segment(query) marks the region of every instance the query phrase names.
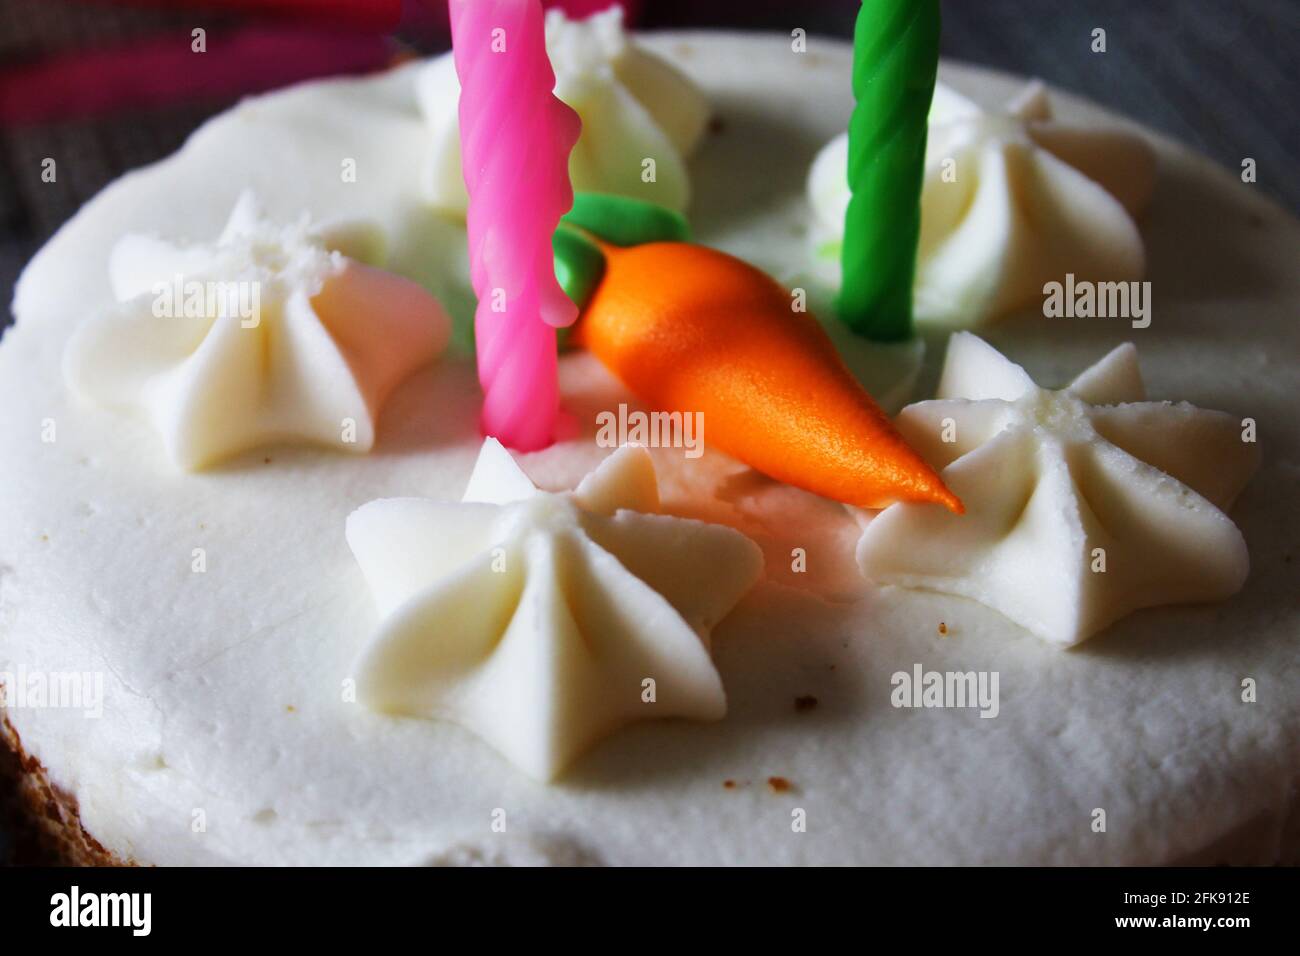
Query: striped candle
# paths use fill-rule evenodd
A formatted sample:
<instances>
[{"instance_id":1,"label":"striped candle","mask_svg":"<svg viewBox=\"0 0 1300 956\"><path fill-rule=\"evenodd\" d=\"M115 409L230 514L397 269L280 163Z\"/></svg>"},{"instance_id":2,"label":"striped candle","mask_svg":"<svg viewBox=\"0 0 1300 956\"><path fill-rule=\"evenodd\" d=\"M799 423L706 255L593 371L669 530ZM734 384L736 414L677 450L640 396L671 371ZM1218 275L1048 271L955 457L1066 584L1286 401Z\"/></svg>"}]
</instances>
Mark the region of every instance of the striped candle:
<instances>
[{"instance_id":1,"label":"striped candle","mask_svg":"<svg viewBox=\"0 0 1300 956\"><path fill-rule=\"evenodd\" d=\"M554 96L555 77L546 52L541 0L450 0L454 59L461 86L459 116L463 170L469 196L467 219L471 279L478 301L475 318L478 371L485 398L481 419L483 432L520 451L543 449L553 441L558 411L556 328L572 324L578 313L556 280L551 236L574 200L568 174L568 159L582 126L576 113Z\"/></svg>"},{"instance_id":2,"label":"striped candle","mask_svg":"<svg viewBox=\"0 0 1300 956\"><path fill-rule=\"evenodd\" d=\"M849 125L848 184L852 195L846 214L842 252L843 280L836 308L841 319L859 334L878 341L899 341L912 337L912 290L920 228L920 199L924 170L928 114L936 80L940 26L939 0L864 0L856 20L852 85L856 103Z\"/></svg>"}]
</instances>

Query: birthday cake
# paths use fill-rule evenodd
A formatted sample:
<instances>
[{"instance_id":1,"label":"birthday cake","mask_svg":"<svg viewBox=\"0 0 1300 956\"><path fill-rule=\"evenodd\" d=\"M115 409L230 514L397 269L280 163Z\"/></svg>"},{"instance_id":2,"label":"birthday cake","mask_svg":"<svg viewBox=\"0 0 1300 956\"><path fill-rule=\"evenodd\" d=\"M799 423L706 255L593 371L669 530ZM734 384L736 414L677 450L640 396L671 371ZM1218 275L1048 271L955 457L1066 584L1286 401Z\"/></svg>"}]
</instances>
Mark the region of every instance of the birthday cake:
<instances>
[{"instance_id":1,"label":"birthday cake","mask_svg":"<svg viewBox=\"0 0 1300 956\"><path fill-rule=\"evenodd\" d=\"M1160 136L1043 85L947 63L935 73L938 22L859 23L856 48L816 37L706 33L625 35L616 12L571 22L528 4L452 4L455 55L255 97L208 122L173 156L114 182L61 229L22 274L0 359L0 662L5 736L44 827L70 862L168 864L1067 864L1276 862L1300 856L1300 676L1294 550L1297 537L1297 223L1237 178Z\"/></svg>"}]
</instances>

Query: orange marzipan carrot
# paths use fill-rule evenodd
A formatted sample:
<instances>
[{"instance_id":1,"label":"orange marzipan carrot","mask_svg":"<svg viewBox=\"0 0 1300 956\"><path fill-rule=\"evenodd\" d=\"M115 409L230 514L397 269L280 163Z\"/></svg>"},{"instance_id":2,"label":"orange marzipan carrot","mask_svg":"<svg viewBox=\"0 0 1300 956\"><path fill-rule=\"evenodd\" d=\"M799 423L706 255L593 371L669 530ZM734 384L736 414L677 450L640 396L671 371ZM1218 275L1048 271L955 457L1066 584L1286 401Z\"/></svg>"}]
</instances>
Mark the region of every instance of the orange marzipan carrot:
<instances>
[{"instance_id":1,"label":"orange marzipan carrot","mask_svg":"<svg viewBox=\"0 0 1300 956\"><path fill-rule=\"evenodd\" d=\"M607 270L575 329L576 341L594 354L641 399L662 410L703 412L708 442L773 478L842 502L878 509L896 501L934 502L962 514L964 506L927 463L904 441L882 410L849 371L813 315L792 310L790 294L766 274L727 254L688 243L662 242L622 248L602 244Z\"/></svg>"}]
</instances>

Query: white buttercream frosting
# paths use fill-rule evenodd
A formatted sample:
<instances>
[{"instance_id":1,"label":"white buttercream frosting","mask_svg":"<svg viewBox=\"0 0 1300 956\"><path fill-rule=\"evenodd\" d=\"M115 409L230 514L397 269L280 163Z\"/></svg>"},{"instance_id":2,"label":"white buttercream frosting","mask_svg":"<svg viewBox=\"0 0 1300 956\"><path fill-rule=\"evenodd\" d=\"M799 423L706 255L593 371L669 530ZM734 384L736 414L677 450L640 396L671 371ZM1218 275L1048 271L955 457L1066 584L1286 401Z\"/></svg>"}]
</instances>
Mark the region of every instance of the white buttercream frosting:
<instances>
[{"instance_id":1,"label":"white buttercream frosting","mask_svg":"<svg viewBox=\"0 0 1300 956\"><path fill-rule=\"evenodd\" d=\"M366 228L341 226L332 234L315 232L305 218L285 226L261 218L251 192L243 193L215 243L180 244L149 235L127 234L114 245L109 260L110 281L117 306L84 322L71 339L64 356L65 379L74 390L94 402L140 413L157 428L173 461L182 468L195 469L250 448L278 441L307 441L365 453L374 442L376 416L389 392L412 371L436 357L448 340L451 324L437 301L416 283L346 257L340 250L358 251L374 243Z\"/></svg>"},{"instance_id":2,"label":"white buttercream frosting","mask_svg":"<svg viewBox=\"0 0 1300 956\"><path fill-rule=\"evenodd\" d=\"M1038 387L1023 369L968 332L952 336L937 399L907 406L896 420L901 433L940 471L945 482L965 502L967 513L959 517L929 506L894 505L869 522L857 548L860 567L872 581L967 596L991 607L1043 639L1063 646L1078 643L1135 609L1163 604L1224 599L1242 588L1250 566L1242 533L1224 513L1259 465L1258 445L1244 439L1242 419L1185 404L1146 401L1133 345L1119 346L1059 392Z\"/></svg>"},{"instance_id":3,"label":"white buttercream frosting","mask_svg":"<svg viewBox=\"0 0 1300 956\"><path fill-rule=\"evenodd\" d=\"M657 514L659 500L654 468L645 448L624 447L610 456L570 494L539 491L498 441L486 439L461 503L416 498L380 499L358 508L347 521L347 539L370 587L383 622L359 659L357 679L360 700L376 709L402 715L455 720L471 729L531 776L548 781L598 739L635 720L676 716L715 721L725 715L725 695L709 651L709 632L756 581L763 567L760 549L746 537L727 527Z\"/></svg>"},{"instance_id":4,"label":"white buttercream frosting","mask_svg":"<svg viewBox=\"0 0 1300 956\"><path fill-rule=\"evenodd\" d=\"M710 108L700 89L667 61L640 48L623 29L621 7L615 6L582 20L569 20L561 10L547 11L546 44L556 76L555 95L576 110L582 121L582 134L570 157L570 177L575 190L613 193L650 201L679 211L687 207L690 191L685 159L692 153L706 125ZM426 190L431 201L442 210L463 216L468 197L462 173L458 113L460 86L450 52L426 65L417 81L417 96L430 131L431 149Z\"/></svg>"},{"instance_id":5,"label":"white buttercream frosting","mask_svg":"<svg viewBox=\"0 0 1300 956\"><path fill-rule=\"evenodd\" d=\"M1134 217L1148 201L1154 182L1154 154L1141 137L1124 130L1077 126L1054 120L1044 87L1035 81L1002 112L989 112L941 84L936 90L929 126L914 301L917 321L957 327L972 327L1027 305L1043 295L1044 285L1072 273L1078 280L1131 282L1145 271L1145 250ZM812 234L814 260L822 277L838 286L844 216L850 196L847 180L847 133L825 145L809 170L808 193L814 214Z\"/></svg>"},{"instance_id":6,"label":"white buttercream frosting","mask_svg":"<svg viewBox=\"0 0 1300 956\"><path fill-rule=\"evenodd\" d=\"M104 674L103 718L64 706L7 711L26 749L79 804L84 827L110 850L143 863L256 866L575 862L621 865L1144 864L1201 860L1272 863L1295 847L1283 839L1296 808L1291 781L1300 756L1300 671L1295 666L1294 540L1300 435L1286 427L1300 369L1287 359L1298 298L1294 256L1300 224L1227 173L1165 139L1155 143L1184 192L1177 215L1150 216L1148 245L1196 268L1180 276L1178 318L1141 331L1143 371L1150 382L1197 382L1197 394L1230 396L1246 387L1271 453L1234 508L1252 549L1247 590L1225 605L1148 611L1122 622L1099 652L1060 654L985 607L951 596L888 587L848 604L760 583L712 634L728 699L725 721L641 721L594 748L555 786L540 786L455 723L376 715L343 695L358 649L376 625L374 606L341 529L358 503L405 493L458 500L478 451L474 366L450 357L406 383L386 406L379 454L349 455L308 447L267 467L232 469L204 480L179 480L156 466L157 437L73 400L60 375L60 351L80 318L113 304L103 264L123 232L216 237L241 187L255 187L273 219L344 217L374 221L388 240L385 268L463 273L464 235L440 216L417 216L427 131L413 98L420 62L378 74L303 84L249 99L203 126L177 154L110 184L52 239L25 272L0 350L0 657L31 672ZM804 251L791 216L807 206L786 187L807 174L799 150L769 152L761 165L728 162L748 142L825 143L849 115L850 46L828 41L792 57L786 35L664 35L637 38L684 67L727 112L729 127L693 175L696 192L719 200L695 223L700 239L775 272ZM691 460L671 449L653 451L663 502L676 512L746 525L766 545L769 575L795 587L823 570L854 575L857 531L840 507L752 475L719 454ZM891 674L923 662L927 671L1000 670L1003 707L997 720L980 720L973 710L891 708ZM560 358L566 405L584 418L633 399L585 352ZM566 442L522 461L544 488L573 487L593 462L590 442ZM1085 368L1091 334L1024 337L1013 356L1031 368ZM1074 812L1043 812L1087 793L1108 810L1109 836L1094 834ZM982 98L1000 89L999 78L954 65L959 88ZM713 503L714 474L747 517ZM1257 679L1261 705L1242 705L1238 680ZM356 157L358 181L340 184L338 156ZM191 574L192 546L207 548L209 573ZM41 445L37 431L45 418L58 421L58 441ZM808 809L807 833L791 834L793 807ZM1073 98L1054 99L1063 115L1089 115ZM1246 333L1224 348L1225 314ZM806 549L807 573L792 573L792 547ZM507 833L489 826L496 807L509 811ZM790 792L770 793L769 773L791 780ZM794 713L793 699L816 696L814 710Z\"/></svg>"}]
</instances>

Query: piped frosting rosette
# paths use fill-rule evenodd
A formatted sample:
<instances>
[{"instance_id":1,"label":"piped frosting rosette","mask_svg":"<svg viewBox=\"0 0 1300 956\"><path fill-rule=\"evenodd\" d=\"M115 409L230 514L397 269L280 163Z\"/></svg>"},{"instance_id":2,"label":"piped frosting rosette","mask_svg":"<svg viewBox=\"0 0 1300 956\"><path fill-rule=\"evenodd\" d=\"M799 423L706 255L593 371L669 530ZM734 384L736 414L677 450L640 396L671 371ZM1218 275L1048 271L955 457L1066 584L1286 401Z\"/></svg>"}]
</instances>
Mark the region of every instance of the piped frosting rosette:
<instances>
[{"instance_id":1,"label":"piped frosting rosette","mask_svg":"<svg viewBox=\"0 0 1300 956\"><path fill-rule=\"evenodd\" d=\"M1140 279L1145 269L1144 245L1135 220L1148 200L1154 183L1154 154L1142 138L1123 129L1075 126L1054 119L1045 88L1035 81L1002 111L989 112L940 83L931 109L922 200L922 218L913 306L918 322L951 327L972 327L995 319L1041 298L1045 283L1062 280L1067 273L1087 281L1130 281ZM850 195L847 183L847 137L845 133L824 146L811 167L807 190L814 214L812 233L814 267L821 279L838 287L844 217Z\"/></svg>"},{"instance_id":2,"label":"piped frosting rosette","mask_svg":"<svg viewBox=\"0 0 1300 956\"><path fill-rule=\"evenodd\" d=\"M537 779L551 780L594 742L633 721L671 717L717 721L727 711L722 682L710 658L709 633L759 578L763 560L757 545L731 528L659 514L659 493L649 452L627 446L613 453L571 493L539 491L499 442L487 439L460 503L413 498L379 499L360 506L347 520L347 538L376 602L382 620L358 660L358 689L364 705L398 716L455 720L478 734L518 767Z\"/></svg>"},{"instance_id":3,"label":"piped frosting rosette","mask_svg":"<svg viewBox=\"0 0 1300 956\"><path fill-rule=\"evenodd\" d=\"M964 500L965 516L911 504L894 505L870 520L858 546L858 562L872 581L964 596L991 607L1040 638L1058 645L1074 645L1136 609L1164 604L1225 599L1242 588L1250 566L1245 540L1226 512L1260 464L1258 446L1246 437L1239 417L1186 404L1147 400L1133 345L1117 347L1059 391L1040 387L1021 368L969 332L952 336L936 399L907 406L897 418L897 427Z\"/></svg>"},{"instance_id":4,"label":"piped frosting rosette","mask_svg":"<svg viewBox=\"0 0 1300 956\"><path fill-rule=\"evenodd\" d=\"M417 284L344 255L343 248L359 256L374 248L375 234L362 226L343 224L333 231L316 231L305 218L285 226L262 218L252 193L242 194L223 232L214 242L183 244L148 235L127 234L113 247L108 268L117 306L84 322L70 340L64 358L65 379L74 391L95 404L136 413L156 427L172 460L182 469L195 470L247 449L274 442L297 441L328 445L345 451L366 452L373 446L377 413L394 387L441 352L449 337L450 323L438 302Z\"/></svg>"},{"instance_id":5,"label":"piped frosting rosette","mask_svg":"<svg viewBox=\"0 0 1300 956\"><path fill-rule=\"evenodd\" d=\"M645 199L677 211L686 208L691 188L685 163L706 127L710 107L700 90L671 64L637 46L623 29L621 8L615 6L583 20L570 20L559 9L547 12L546 45L556 77L555 95L577 111L582 121L582 134L570 157L569 172L574 189L616 194ZM430 132L431 151L425 193L438 209L463 217L468 199L462 170L458 112L460 87L451 53L429 62L417 81L417 98Z\"/></svg>"}]
</instances>

